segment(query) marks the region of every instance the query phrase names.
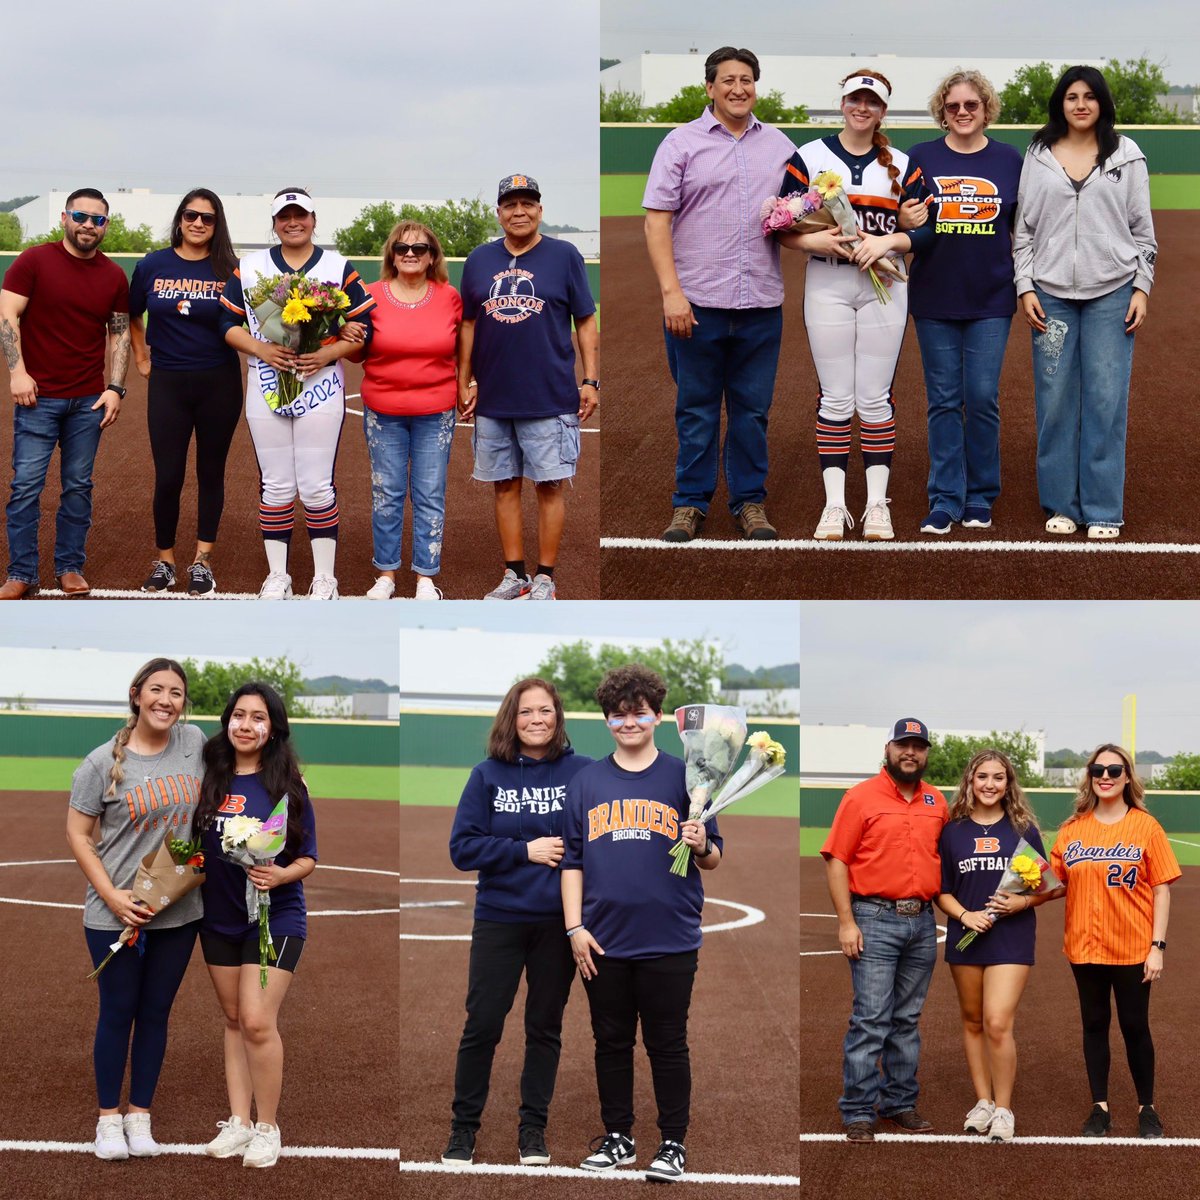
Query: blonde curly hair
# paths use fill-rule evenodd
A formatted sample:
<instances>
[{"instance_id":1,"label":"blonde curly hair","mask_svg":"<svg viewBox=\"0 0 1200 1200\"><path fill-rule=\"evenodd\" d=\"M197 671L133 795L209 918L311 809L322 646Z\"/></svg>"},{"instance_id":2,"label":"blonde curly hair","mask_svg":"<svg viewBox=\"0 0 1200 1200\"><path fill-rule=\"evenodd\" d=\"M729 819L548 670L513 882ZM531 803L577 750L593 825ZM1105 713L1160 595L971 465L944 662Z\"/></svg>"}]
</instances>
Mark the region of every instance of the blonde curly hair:
<instances>
[{"instance_id":1,"label":"blonde curly hair","mask_svg":"<svg viewBox=\"0 0 1200 1200\"><path fill-rule=\"evenodd\" d=\"M993 124L999 116L1001 106L999 96L991 83L980 71L957 69L944 78L935 89L929 100L929 111L939 127L945 128L945 101L950 90L960 84L967 85L975 91L984 107L985 126Z\"/></svg>"}]
</instances>

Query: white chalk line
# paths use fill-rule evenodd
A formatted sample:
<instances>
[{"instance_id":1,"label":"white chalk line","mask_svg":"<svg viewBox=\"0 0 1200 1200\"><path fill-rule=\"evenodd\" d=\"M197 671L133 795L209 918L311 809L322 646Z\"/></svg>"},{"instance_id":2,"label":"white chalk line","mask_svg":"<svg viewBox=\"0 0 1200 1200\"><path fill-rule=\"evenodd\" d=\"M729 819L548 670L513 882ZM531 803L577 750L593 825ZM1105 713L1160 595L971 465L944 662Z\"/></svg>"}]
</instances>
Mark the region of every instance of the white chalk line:
<instances>
[{"instance_id":1,"label":"white chalk line","mask_svg":"<svg viewBox=\"0 0 1200 1200\"><path fill-rule=\"evenodd\" d=\"M800 952L799 957L835 956L842 957L841 948L832 950ZM834 913L799 913L798 916L802 918L816 918L837 919ZM937 944L945 944L947 932L946 927L934 924L938 932Z\"/></svg>"},{"instance_id":2,"label":"white chalk line","mask_svg":"<svg viewBox=\"0 0 1200 1200\"><path fill-rule=\"evenodd\" d=\"M379 1160L394 1161L399 1159L399 1150L379 1147L283 1146L281 1156L285 1158ZM78 1142L0 1139L0 1151L20 1151L50 1153L82 1153L93 1154L95 1149L94 1141ZM204 1156L205 1144L176 1144L160 1143L163 1153L169 1155Z\"/></svg>"},{"instance_id":3,"label":"white chalk line","mask_svg":"<svg viewBox=\"0 0 1200 1200\"><path fill-rule=\"evenodd\" d=\"M742 540L697 538L687 542L664 542L661 538L600 537L601 549L663 550L672 552L694 550L731 552L812 551L854 553L963 552L997 551L1047 553L1146 554L1200 554L1200 544L1120 542L1064 542L980 540L917 542L818 541L814 539Z\"/></svg>"},{"instance_id":4,"label":"white chalk line","mask_svg":"<svg viewBox=\"0 0 1200 1200\"><path fill-rule=\"evenodd\" d=\"M1195 848L1200 848L1200 843L1187 841L1183 839L1171 837L1168 834L1168 841L1174 842L1181 845L1184 845Z\"/></svg>"},{"instance_id":5,"label":"white chalk line","mask_svg":"<svg viewBox=\"0 0 1200 1200\"><path fill-rule=\"evenodd\" d=\"M1200 1138L1175 1138L1145 1139L1133 1137L1031 1136L1016 1136L1008 1144L1100 1147L1104 1146L1173 1147L1200 1147ZM990 1145L980 1135L962 1135L875 1133L875 1142L920 1143L948 1143L972 1145ZM800 1142L819 1143L846 1143L845 1133L800 1133Z\"/></svg>"},{"instance_id":6,"label":"white chalk line","mask_svg":"<svg viewBox=\"0 0 1200 1200\"><path fill-rule=\"evenodd\" d=\"M402 1172L458 1175L466 1177L487 1175L532 1178L552 1177L609 1182L613 1181L645 1183L645 1172L636 1167L620 1168L602 1174L577 1168L550 1166L524 1167L517 1165L479 1163L466 1166L450 1166L446 1164L401 1161L398 1168ZM799 1187L799 1176L692 1172L686 1172L683 1183L758 1185L770 1185L788 1187Z\"/></svg>"}]
</instances>

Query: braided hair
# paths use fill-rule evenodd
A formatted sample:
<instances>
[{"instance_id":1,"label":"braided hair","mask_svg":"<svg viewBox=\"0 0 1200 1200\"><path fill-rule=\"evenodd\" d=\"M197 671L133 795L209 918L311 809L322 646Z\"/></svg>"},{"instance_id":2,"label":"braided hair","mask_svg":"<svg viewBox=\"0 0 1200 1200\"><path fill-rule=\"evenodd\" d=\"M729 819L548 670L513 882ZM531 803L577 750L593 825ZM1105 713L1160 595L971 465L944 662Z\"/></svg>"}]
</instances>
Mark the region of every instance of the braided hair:
<instances>
[{"instance_id":1,"label":"braided hair","mask_svg":"<svg viewBox=\"0 0 1200 1200\"><path fill-rule=\"evenodd\" d=\"M882 131L880 122L875 128L871 142L877 149L877 162L886 169L891 183L892 194L898 197L903 193L899 182L900 170L894 163L890 148L890 141ZM850 78L865 76L878 80L888 89L889 95L892 91L892 86L889 80L878 71L868 70L847 75L840 81L839 86L844 86Z\"/></svg>"},{"instance_id":2,"label":"braided hair","mask_svg":"<svg viewBox=\"0 0 1200 1200\"><path fill-rule=\"evenodd\" d=\"M124 781L124 762L127 744L140 718L140 707L137 698L150 676L162 671L172 672L182 680L184 686L185 706L188 702L188 682L186 673L180 664L174 660L163 657L151 659L141 667L130 684L129 693L130 714L121 730L117 733L113 748L113 765L109 773L109 786L104 795L115 796L117 787Z\"/></svg>"}]
</instances>

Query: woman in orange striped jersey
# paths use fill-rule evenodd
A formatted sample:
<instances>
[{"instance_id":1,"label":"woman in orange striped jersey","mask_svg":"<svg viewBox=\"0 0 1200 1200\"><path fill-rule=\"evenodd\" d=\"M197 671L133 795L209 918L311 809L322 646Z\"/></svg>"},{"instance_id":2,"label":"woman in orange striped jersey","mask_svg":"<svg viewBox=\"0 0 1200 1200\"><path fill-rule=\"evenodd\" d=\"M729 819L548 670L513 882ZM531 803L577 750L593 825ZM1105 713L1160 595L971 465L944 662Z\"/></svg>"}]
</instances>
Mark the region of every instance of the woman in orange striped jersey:
<instances>
[{"instance_id":1,"label":"woman in orange striped jersey","mask_svg":"<svg viewBox=\"0 0 1200 1200\"><path fill-rule=\"evenodd\" d=\"M1072 966L1079 995L1084 1037L1084 1054L1094 1106L1081 1132L1086 1136L1105 1136L1111 1124L1107 1097L1110 1059L1108 1037L1112 996L1116 1001L1117 1013L1138 1098L1139 1137L1160 1138L1164 1130L1153 1105L1154 1051L1148 1020L1150 985L1162 976L1170 900L1168 886L1182 874L1162 827L1146 810L1143 786L1126 749L1103 743L1090 756L1071 817L1062 825L1051 854L1051 866L1067 887L1064 950Z\"/></svg>"}]
</instances>

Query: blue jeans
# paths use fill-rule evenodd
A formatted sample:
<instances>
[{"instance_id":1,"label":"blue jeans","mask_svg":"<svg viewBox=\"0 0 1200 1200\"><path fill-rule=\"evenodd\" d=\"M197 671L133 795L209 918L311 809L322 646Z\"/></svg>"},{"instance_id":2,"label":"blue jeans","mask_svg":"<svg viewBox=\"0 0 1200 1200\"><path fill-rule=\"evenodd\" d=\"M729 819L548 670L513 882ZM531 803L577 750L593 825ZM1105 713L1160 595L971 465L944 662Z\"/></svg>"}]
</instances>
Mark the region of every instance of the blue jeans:
<instances>
[{"instance_id":1,"label":"blue jeans","mask_svg":"<svg viewBox=\"0 0 1200 1200\"><path fill-rule=\"evenodd\" d=\"M364 413L364 428L371 462L373 565L380 570L395 570L400 567L405 498L411 493L413 522L412 551L412 571L431 577L439 572L444 528L446 480L455 424L455 410L421 416L407 417L378 413L368 408Z\"/></svg>"},{"instance_id":2,"label":"blue jeans","mask_svg":"<svg viewBox=\"0 0 1200 1200\"><path fill-rule=\"evenodd\" d=\"M1102 297L1086 301L1061 300L1035 289L1047 320L1047 332L1033 334L1033 360L1037 429L1037 478L1040 503L1047 514L1061 513L1079 524L1122 526L1128 396L1135 336L1125 333L1124 319L1132 294L1132 282Z\"/></svg>"},{"instance_id":3,"label":"blue jeans","mask_svg":"<svg viewBox=\"0 0 1200 1200\"><path fill-rule=\"evenodd\" d=\"M863 950L859 960L850 960L854 999L849 1027L844 1043L843 1094L839 1101L844 1124L860 1121L874 1122L876 1114L887 1117L914 1108L918 1097L917 1070L920 1047L918 1023L936 961L936 929L932 911L928 908L917 917L903 917L880 905L855 900L851 908L862 934Z\"/></svg>"},{"instance_id":4,"label":"blue jeans","mask_svg":"<svg viewBox=\"0 0 1200 1200\"><path fill-rule=\"evenodd\" d=\"M717 485L722 400L728 415L723 459L730 509L736 515L747 502L762 503L766 495L768 415L773 396L782 332L782 308L721 309L692 306L697 322L690 338L678 338L665 331L668 365L677 387L676 424L679 447L672 507L692 506L706 514Z\"/></svg>"},{"instance_id":5,"label":"blue jeans","mask_svg":"<svg viewBox=\"0 0 1200 1200\"><path fill-rule=\"evenodd\" d=\"M1008 316L967 320L914 319L921 351L928 405L928 444L930 467L927 489L930 510L942 509L959 522L967 505L991 508L1000 492L1000 430L999 381L1011 320Z\"/></svg>"},{"instance_id":6,"label":"blue jeans","mask_svg":"<svg viewBox=\"0 0 1200 1200\"><path fill-rule=\"evenodd\" d=\"M56 446L60 448L61 495L57 514L54 575L82 571L85 560L85 545L92 518L92 473L104 410L91 411L99 395L72 399L61 399L39 396L34 407L14 406L13 481L6 510L9 553L8 578L30 584L39 583L38 527L40 520L40 498L45 484L49 464Z\"/></svg>"}]
</instances>

